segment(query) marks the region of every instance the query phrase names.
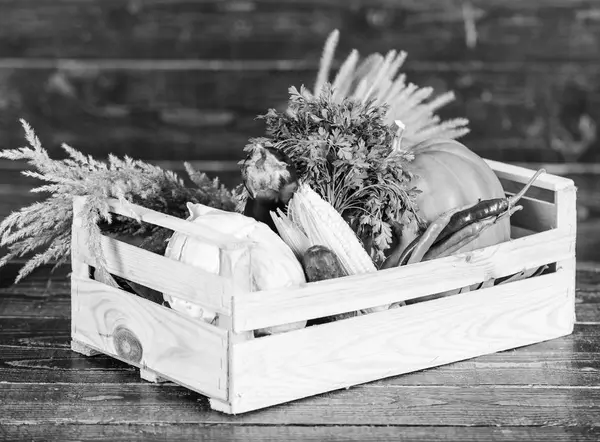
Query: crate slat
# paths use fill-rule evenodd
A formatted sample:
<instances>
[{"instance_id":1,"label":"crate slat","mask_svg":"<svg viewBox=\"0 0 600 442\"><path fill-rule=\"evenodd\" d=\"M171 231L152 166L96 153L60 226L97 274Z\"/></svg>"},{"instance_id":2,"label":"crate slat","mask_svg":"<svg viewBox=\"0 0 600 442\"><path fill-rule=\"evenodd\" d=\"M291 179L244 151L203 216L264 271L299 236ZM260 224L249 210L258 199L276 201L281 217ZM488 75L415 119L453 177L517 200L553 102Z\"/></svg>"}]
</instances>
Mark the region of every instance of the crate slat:
<instances>
[{"instance_id":1,"label":"crate slat","mask_svg":"<svg viewBox=\"0 0 600 442\"><path fill-rule=\"evenodd\" d=\"M575 235L577 228L577 205L576 198L577 188L573 186L557 192L556 197L557 213L557 227L565 231L569 234Z\"/></svg>"},{"instance_id":2,"label":"crate slat","mask_svg":"<svg viewBox=\"0 0 600 442\"><path fill-rule=\"evenodd\" d=\"M158 212L138 205L132 204L125 207L116 199L109 200L110 211L125 216L132 218L138 217L141 221L173 230L194 237L223 249L235 249L247 247L252 243L249 241L241 240L231 235L227 235L176 217Z\"/></svg>"},{"instance_id":3,"label":"crate slat","mask_svg":"<svg viewBox=\"0 0 600 442\"><path fill-rule=\"evenodd\" d=\"M538 233L529 229L513 225L512 227L511 225L511 239L518 239L523 237L532 235Z\"/></svg>"},{"instance_id":4,"label":"crate slat","mask_svg":"<svg viewBox=\"0 0 600 442\"><path fill-rule=\"evenodd\" d=\"M231 306L232 280L142 249L112 238L102 236L101 243L107 264L107 269L111 273L159 291L193 303L222 314L231 315ZM85 237L85 232L79 229L76 235L84 235L76 242L80 245L74 259L79 259L91 266L95 266L96 262L89 250Z\"/></svg>"},{"instance_id":5,"label":"crate slat","mask_svg":"<svg viewBox=\"0 0 600 442\"><path fill-rule=\"evenodd\" d=\"M228 332L195 320L147 300L89 279L72 277L73 300L72 323L72 338L80 343L140 368L149 369L163 377L200 393L224 400L228 398L227 378L228 366Z\"/></svg>"},{"instance_id":6,"label":"crate slat","mask_svg":"<svg viewBox=\"0 0 600 442\"><path fill-rule=\"evenodd\" d=\"M524 196L518 201L517 205L523 206L523 209L515 213L511 217L511 226L515 226L525 228L537 232L541 232L557 228L557 208L556 204L551 203L534 199Z\"/></svg>"},{"instance_id":7,"label":"crate slat","mask_svg":"<svg viewBox=\"0 0 600 442\"><path fill-rule=\"evenodd\" d=\"M299 288L246 293L233 298L234 328L237 332L293 322L304 319L322 317L422 297L509 275L527 269L569 258L574 254L575 237L555 229L467 253L362 275L356 275L312 283Z\"/></svg>"},{"instance_id":8,"label":"crate slat","mask_svg":"<svg viewBox=\"0 0 600 442\"><path fill-rule=\"evenodd\" d=\"M551 190L536 187L535 183L527 190L526 195L527 197L546 202L554 204L555 202L555 192ZM499 178L504 191L508 194L513 195L517 193L524 187L524 183L518 183L514 181L507 179L503 178Z\"/></svg>"},{"instance_id":9,"label":"crate slat","mask_svg":"<svg viewBox=\"0 0 600 442\"><path fill-rule=\"evenodd\" d=\"M570 334L573 328L573 311L571 277L575 270L568 268L555 273L476 291L282 334L234 344L230 375L236 380L235 389L231 391L231 408L220 408L225 412L240 413L358 384L526 345Z\"/></svg>"},{"instance_id":10,"label":"crate slat","mask_svg":"<svg viewBox=\"0 0 600 442\"><path fill-rule=\"evenodd\" d=\"M532 178L536 171L534 170L489 159L485 159L486 163L490 166L501 180L507 180L523 184L527 183ZM575 186L573 180L566 178L546 173L544 173L537 178L533 186L534 187L555 191L557 191Z\"/></svg>"}]
</instances>

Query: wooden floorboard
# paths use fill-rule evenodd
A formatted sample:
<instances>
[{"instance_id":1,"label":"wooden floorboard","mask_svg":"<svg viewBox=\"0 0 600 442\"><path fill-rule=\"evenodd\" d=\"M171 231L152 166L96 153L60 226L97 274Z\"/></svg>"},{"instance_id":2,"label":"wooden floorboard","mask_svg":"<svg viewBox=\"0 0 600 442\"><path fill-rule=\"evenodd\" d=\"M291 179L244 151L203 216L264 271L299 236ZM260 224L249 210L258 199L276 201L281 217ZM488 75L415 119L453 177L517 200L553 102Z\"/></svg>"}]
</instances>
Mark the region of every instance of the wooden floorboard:
<instances>
[{"instance_id":1,"label":"wooden floorboard","mask_svg":"<svg viewBox=\"0 0 600 442\"><path fill-rule=\"evenodd\" d=\"M582 387L560 386L435 386L431 387L387 385L383 388L357 386L348 390L337 391L242 415L230 416L211 410L205 397L180 387L149 384L45 384L1 383L0 387L3 409L0 423L31 423L34 415L36 423L79 424L121 423L150 424L184 423L213 424L231 422L238 424L286 425L392 425L467 426L573 426L590 427L597 426L600 409L600 389L594 385ZM40 408L39 403L47 403L52 406Z\"/></svg>"},{"instance_id":2,"label":"wooden floorboard","mask_svg":"<svg viewBox=\"0 0 600 442\"><path fill-rule=\"evenodd\" d=\"M358 440L364 442L397 441L401 440L414 441L452 441L479 442L487 440L502 442L508 441L597 442L600 438L600 427L582 427L548 426L530 428L514 426L497 428L482 427L440 426L425 427L421 426L361 426L355 425L343 426L331 425L309 426L287 425L217 425L181 424L122 424L101 423L95 424L71 425L67 424L59 425L38 424L34 425L5 425L0 432L9 438L36 442L41 441L54 440L67 442L90 441L111 441L118 442L141 441L153 442L164 441L167 434L169 441L174 442L195 440L204 441L243 442L259 440L264 442L301 441L313 442Z\"/></svg>"},{"instance_id":3,"label":"wooden floorboard","mask_svg":"<svg viewBox=\"0 0 600 442\"><path fill-rule=\"evenodd\" d=\"M502 352L423 371L408 374L367 384L373 388L390 385L407 386L447 386L496 385L501 378L503 385L520 386L536 385L540 386L567 385L575 387L584 387L590 385L600 385L600 349L593 351L577 348L584 340L596 339L598 335L579 330L573 336L530 346L513 351ZM6 382L29 384L35 383L88 384L113 384L140 383L138 370L124 363L103 355L88 358L73 352L67 346L43 347L22 339L18 344L0 344L0 379Z\"/></svg>"}]
</instances>

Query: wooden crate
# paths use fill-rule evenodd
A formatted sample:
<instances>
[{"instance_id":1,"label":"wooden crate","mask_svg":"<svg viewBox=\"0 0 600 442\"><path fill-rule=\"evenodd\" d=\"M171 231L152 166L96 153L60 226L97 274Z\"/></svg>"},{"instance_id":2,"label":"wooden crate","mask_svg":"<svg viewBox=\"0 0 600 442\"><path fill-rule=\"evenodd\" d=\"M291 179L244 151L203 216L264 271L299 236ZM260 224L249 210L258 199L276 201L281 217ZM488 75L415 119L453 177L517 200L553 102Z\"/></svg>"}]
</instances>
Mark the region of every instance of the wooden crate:
<instances>
[{"instance_id":1,"label":"wooden crate","mask_svg":"<svg viewBox=\"0 0 600 442\"><path fill-rule=\"evenodd\" d=\"M76 200L73 226L72 323L73 350L86 354L103 353L140 368L142 378L152 381L169 380L209 397L212 408L231 414L242 413L362 383L540 342L570 334L574 325L576 189L571 180L545 174L538 179L522 201L524 209L513 216L511 241L468 253L369 274L305 284L294 289L250 292L249 244L201 229L192 223L136 206L136 212L147 222L195 236L220 247L221 275L214 275L105 236L102 243L111 273L215 311L220 315L217 324L207 324L153 302L90 279L89 267L95 264L89 252L79 209L82 199ZM547 274L491 287L270 336L253 338L255 329L358 310L439 293L542 266L550 265ZM516 191L533 175L534 171L488 160L510 195ZM115 201L111 207L116 214L131 214Z\"/></svg>"}]
</instances>

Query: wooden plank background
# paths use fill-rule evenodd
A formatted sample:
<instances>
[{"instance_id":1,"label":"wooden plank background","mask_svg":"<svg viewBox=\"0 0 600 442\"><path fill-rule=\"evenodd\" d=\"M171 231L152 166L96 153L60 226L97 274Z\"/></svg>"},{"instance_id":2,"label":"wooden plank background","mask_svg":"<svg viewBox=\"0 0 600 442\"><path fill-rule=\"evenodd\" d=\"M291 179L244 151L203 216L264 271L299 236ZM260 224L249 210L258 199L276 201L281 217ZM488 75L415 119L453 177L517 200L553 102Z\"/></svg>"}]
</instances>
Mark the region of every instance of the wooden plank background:
<instances>
[{"instance_id":1,"label":"wooden plank background","mask_svg":"<svg viewBox=\"0 0 600 442\"><path fill-rule=\"evenodd\" d=\"M109 151L145 159L166 160L237 160L248 138L262 134L264 126L253 118L271 107L284 107L289 85L313 84L322 46L328 34L337 27L342 34L337 54L338 63L354 47L363 55L395 49L408 51L409 57L403 69L416 84L434 86L436 91L455 90L458 99L442 111L444 117L465 116L471 120L472 133L462 140L480 155L503 161L599 161L600 153L595 127L600 118L600 4L593 0L281 0L85 0L0 0L0 149L23 145L23 134L17 119L25 118L34 126L51 155L60 155L59 146L62 141L93 155L105 156Z\"/></svg>"}]
</instances>

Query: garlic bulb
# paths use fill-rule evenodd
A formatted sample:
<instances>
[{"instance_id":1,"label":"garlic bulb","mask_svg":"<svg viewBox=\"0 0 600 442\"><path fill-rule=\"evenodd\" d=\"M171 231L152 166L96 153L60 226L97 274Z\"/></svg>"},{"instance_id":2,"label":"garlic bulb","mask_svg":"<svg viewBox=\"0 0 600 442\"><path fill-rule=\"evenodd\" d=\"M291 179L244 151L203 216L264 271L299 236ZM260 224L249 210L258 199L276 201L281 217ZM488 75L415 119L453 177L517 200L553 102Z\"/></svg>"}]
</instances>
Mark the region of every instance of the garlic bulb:
<instances>
[{"instance_id":1,"label":"garlic bulb","mask_svg":"<svg viewBox=\"0 0 600 442\"><path fill-rule=\"evenodd\" d=\"M205 226L209 229L228 235L239 240L249 240L253 242L250 248L251 278L251 291L256 291L298 286L306 281L302 266L288 245L274 232L267 225L252 218L235 212L229 212L199 204L187 203L189 214L188 221ZM215 274L220 274L220 252L217 246L176 231L169 240L165 256ZM216 323L217 313L165 293L162 295L173 309L209 323ZM299 329L306 326L306 321L257 330L257 334L264 335ZM235 266L235 258L231 265Z\"/></svg>"}]
</instances>

